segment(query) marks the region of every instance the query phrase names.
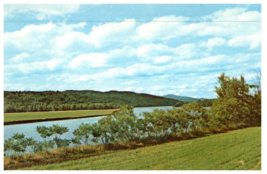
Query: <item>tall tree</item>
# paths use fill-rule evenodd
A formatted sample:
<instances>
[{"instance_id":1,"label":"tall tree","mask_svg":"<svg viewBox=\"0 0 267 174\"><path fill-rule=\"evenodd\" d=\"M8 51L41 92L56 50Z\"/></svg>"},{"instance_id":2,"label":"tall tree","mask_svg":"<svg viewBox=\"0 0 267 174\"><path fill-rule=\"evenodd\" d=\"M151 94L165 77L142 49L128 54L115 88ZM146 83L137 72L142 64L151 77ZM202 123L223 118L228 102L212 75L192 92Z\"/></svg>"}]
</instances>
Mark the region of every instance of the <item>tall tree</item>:
<instances>
[{"instance_id":1,"label":"tall tree","mask_svg":"<svg viewBox=\"0 0 267 174\"><path fill-rule=\"evenodd\" d=\"M214 116L215 121L219 124L226 124L227 127L230 123L237 124L243 124L241 123L250 124L256 124L259 120L251 122L256 119L254 119L257 108L251 106L255 106L255 99L257 99L255 95L251 95L249 89L254 86L246 83L244 78L241 74L240 79L235 77L231 78L222 73L218 79L220 86L216 86L215 88L218 98L213 102L211 110ZM255 116L258 118L260 115Z\"/></svg>"}]
</instances>

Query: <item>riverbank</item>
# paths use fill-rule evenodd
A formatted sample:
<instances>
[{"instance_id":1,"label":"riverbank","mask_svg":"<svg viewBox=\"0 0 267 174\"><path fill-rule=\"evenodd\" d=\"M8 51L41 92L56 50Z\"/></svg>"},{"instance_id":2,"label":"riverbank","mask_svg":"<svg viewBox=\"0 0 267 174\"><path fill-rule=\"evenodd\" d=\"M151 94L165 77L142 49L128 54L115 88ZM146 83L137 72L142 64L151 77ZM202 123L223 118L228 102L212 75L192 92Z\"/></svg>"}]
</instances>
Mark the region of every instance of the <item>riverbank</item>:
<instances>
[{"instance_id":1,"label":"riverbank","mask_svg":"<svg viewBox=\"0 0 267 174\"><path fill-rule=\"evenodd\" d=\"M246 170L250 169L261 170L261 127L232 127L234 128L212 130L203 132L193 132L164 139L145 139L139 142L120 143L109 146L100 145L94 146L86 146L55 150L48 152L44 152L37 154L26 155L14 157L6 157L4 160L4 166L5 170L23 169L30 170L90 170L94 169L101 170L130 170L134 169L149 170L236 170ZM239 130L231 130L233 129L241 129Z\"/></svg>"},{"instance_id":2,"label":"riverbank","mask_svg":"<svg viewBox=\"0 0 267 174\"><path fill-rule=\"evenodd\" d=\"M11 113L5 113L4 116L4 125L27 124L26 123L46 122L49 121L56 121L74 119L87 118L103 116L109 116L113 114L119 110L117 109L104 109L102 110L85 110L65 111L58 111L38 112L31 112Z\"/></svg>"}]
</instances>

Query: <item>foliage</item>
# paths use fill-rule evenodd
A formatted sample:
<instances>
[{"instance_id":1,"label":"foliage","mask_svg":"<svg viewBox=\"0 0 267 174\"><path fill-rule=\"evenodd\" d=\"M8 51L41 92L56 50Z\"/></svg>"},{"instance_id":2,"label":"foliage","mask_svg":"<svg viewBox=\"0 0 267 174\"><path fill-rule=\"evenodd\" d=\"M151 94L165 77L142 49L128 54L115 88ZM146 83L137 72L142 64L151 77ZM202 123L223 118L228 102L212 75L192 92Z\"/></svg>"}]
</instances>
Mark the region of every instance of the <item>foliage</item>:
<instances>
[{"instance_id":1,"label":"foliage","mask_svg":"<svg viewBox=\"0 0 267 174\"><path fill-rule=\"evenodd\" d=\"M82 143L88 145L90 139L89 138L92 133L93 129L91 128L93 128L91 124L89 123L86 124L82 123L73 133L73 135L76 137L71 141L75 144L81 144L80 141L84 142Z\"/></svg>"},{"instance_id":2,"label":"foliage","mask_svg":"<svg viewBox=\"0 0 267 174\"><path fill-rule=\"evenodd\" d=\"M260 94L249 94L251 85L246 84L244 77L241 74L240 78L231 78L226 76L223 72L220 77L218 77L219 82L220 86L215 88L218 98L213 103L211 109L213 115L214 121L217 125L222 124L229 127L229 124L245 124L256 125L260 124L261 120L261 99Z\"/></svg>"},{"instance_id":3,"label":"foliage","mask_svg":"<svg viewBox=\"0 0 267 174\"><path fill-rule=\"evenodd\" d=\"M131 105L136 107L141 106L174 106L178 100L170 99L162 97L145 94L139 94L131 92L121 92L115 91L103 92L93 91L87 90L89 91L65 91L61 92L57 91L45 91L41 92L25 91L18 91L14 92L4 91L4 113L19 112L25 112L48 111L53 111L76 110L101 109L114 109L126 104Z\"/></svg>"},{"instance_id":4,"label":"foliage","mask_svg":"<svg viewBox=\"0 0 267 174\"><path fill-rule=\"evenodd\" d=\"M51 127L41 126L37 126L36 130L44 140L44 141L43 145L46 150L53 148L54 144L55 144L57 148L66 147L68 147L71 142L71 140L65 139L60 139L60 136L63 134L68 132L69 131L68 127L56 125L53 124ZM53 141L47 141L49 137L54 136Z\"/></svg>"}]
</instances>

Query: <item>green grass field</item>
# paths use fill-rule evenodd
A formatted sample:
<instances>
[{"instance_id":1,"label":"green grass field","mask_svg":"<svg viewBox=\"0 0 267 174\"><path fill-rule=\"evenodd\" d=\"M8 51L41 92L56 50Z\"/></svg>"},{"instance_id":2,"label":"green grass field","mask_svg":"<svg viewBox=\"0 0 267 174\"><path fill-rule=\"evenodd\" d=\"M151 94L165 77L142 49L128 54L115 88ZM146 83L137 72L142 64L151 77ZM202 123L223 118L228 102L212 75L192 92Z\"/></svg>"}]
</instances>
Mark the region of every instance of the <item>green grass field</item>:
<instances>
[{"instance_id":1,"label":"green grass field","mask_svg":"<svg viewBox=\"0 0 267 174\"><path fill-rule=\"evenodd\" d=\"M183 141L167 143L159 145L130 150L120 151L120 152L92 157L83 159L56 164L52 164L40 166L36 166L29 168L23 168L27 170L105 170L181 170L261 170L261 126L232 131L228 133L223 133L195 139Z\"/></svg>"},{"instance_id":2,"label":"green grass field","mask_svg":"<svg viewBox=\"0 0 267 174\"><path fill-rule=\"evenodd\" d=\"M111 114L117 109L107 109L105 110L84 110L66 111L59 111L41 112L31 112L13 113L4 113L4 122L23 121L33 120L40 119L52 119L68 117L73 117L71 118L87 116L104 115Z\"/></svg>"}]
</instances>

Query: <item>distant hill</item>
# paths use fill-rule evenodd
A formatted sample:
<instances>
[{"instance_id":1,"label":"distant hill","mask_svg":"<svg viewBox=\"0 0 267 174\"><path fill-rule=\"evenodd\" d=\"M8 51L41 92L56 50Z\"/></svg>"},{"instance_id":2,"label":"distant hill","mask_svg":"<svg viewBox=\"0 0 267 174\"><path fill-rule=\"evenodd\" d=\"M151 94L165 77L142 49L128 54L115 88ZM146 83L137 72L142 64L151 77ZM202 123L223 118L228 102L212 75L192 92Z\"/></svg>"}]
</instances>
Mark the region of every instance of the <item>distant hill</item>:
<instances>
[{"instance_id":1,"label":"distant hill","mask_svg":"<svg viewBox=\"0 0 267 174\"><path fill-rule=\"evenodd\" d=\"M178 100L184 102L195 102L199 100L214 100L212 99L198 98L189 97L185 96L179 96L171 94L167 94L169 95L162 96L166 98Z\"/></svg>"},{"instance_id":2,"label":"distant hill","mask_svg":"<svg viewBox=\"0 0 267 174\"><path fill-rule=\"evenodd\" d=\"M167 98L148 94L131 92L127 91L114 91L116 90L106 92L102 92L90 90L79 91L71 90L67 90L69 91L64 91L66 92L78 95L83 96L89 97L93 102L99 102L101 103L106 102L110 102L122 104L126 104L131 105L136 107L149 106L173 106L179 101L176 99Z\"/></svg>"},{"instance_id":3,"label":"distant hill","mask_svg":"<svg viewBox=\"0 0 267 174\"><path fill-rule=\"evenodd\" d=\"M178 103L184 103L175 99L167 98L153 95L123 91L112 91L104 92L89 90L84 90L80 91L74 90L68 90L63 92L57 91L4 91L4 112L19 112L46 111L69 110L97 109L112 109L117 108L121 105L127 104L135 107L156 106L174 106Z\"/></svg>"}]
</instances>

